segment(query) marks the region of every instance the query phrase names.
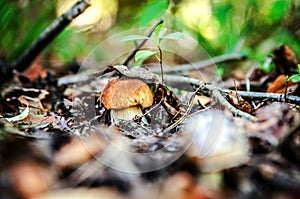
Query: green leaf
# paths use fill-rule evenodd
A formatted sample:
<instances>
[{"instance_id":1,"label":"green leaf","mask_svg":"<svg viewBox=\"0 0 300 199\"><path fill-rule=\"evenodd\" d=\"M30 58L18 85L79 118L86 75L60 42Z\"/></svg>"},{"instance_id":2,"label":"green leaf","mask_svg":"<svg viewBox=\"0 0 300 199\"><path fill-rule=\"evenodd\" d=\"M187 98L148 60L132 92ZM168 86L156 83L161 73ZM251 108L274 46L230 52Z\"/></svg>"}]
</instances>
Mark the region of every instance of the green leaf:
<instances>
[{"instance_id":1,"label":"green leaf","mask_svg":"<svg viewBox=\"0 0 300 199\"><path fill-rule=\"evenodd\" d=\"M165 33L167 32L167 28L163 28L159 33L158 38L158 44L160 44L160 43L164 37Z\"/></svg>"},{"instance_id":2,"label":"green leaf","mask_svg":"<svg viewBox=\"0 0 300 199\"><path fill-rule=\"evenodd\" d=\"M149 25L153 20L161 17L167 9L169 5L169 1L167 0L157 0L153 1L146 6L142 12L141 18L140 19L140 23L141 27L145 27Z\"/></svg>"},{"instance_id":3,"label":"green leaf","mask_svg":"<svg viewBox=\"0 0 300 199\"><path fill-rule=\"evenodd\" d=\"M180 40L184 39L184 35L182 33L178 32L175 32L171 33L161 38L167 39Z\"/></svg>"},{"instance_id":4,"label":"green leaf","mask_svg":"<svg viewBox=\"0 0 300 199\"><path fill-rule=\"evenodd\" d=\"M269 11L269 15L268 17L272 19L273 22L277 21L283 18L289 10L289 1L277 0L279 1L274 1L272 4L271 9Z\"/></svg>"},{"instance_id":5,"label":"green leaf","mask_svg":"<svg viewBox=\"0 0 300 199\"><path fill-rule=\"evenodd\" d=\"M149 50L140 50L142 51L138 51L135 55L135 60L137 63L135 64L140 66L146 59L147 59L153 55L155 55L157 52Z\"/></svg>"},{"instance_id":6,"label":"green leaf","mask_svg":"<svg viewBox=\"0 0 300 199\"><path fill-rule=\"evenodd\" d=\"M141 35L130 35L125 37L120 41L124 42L127 41L138 40L151 39L149 37Z\"/></svg>"},{"instance_id":7,"label":"green leaf","mask_svg":"<svg viewBox=\"0 0 300 199\"><path fill-rule=\"evenodd\" d=\"M223 76L225 71L224 68L220 67L217 67L216 74L217 76L222 77Z\"/></svg>"},{"instance_id":8,"label":"green leaf","mask_svg":"<svg viewBox=\"0 0 300 199\"><path fill-rule=\"evenodd\" d=\"M295 83L296 83L300 82L300 75L298 74L294 75L293 75L288 79L291 81Z\"/></svg>"},{"instance_id":9,"label":"green leaf","mask_svg":"<svg viewBox=\"0 0 300 199\"><path fill-rule=\"evenodd\" d=\"M165 22L162 23L155 28L154 33L158 44L161 42L162 38L161 38L165 33L167 30L166 28L163 28L165 24Z\"/></svg>"},{"instance_id":10,"label":"green leaf","mask_svg":"<svg viewBox=\"0 0 300 199\"><path fill-rule=\"evenodd\" d=\"M158 39L159 38L159 34L162 28L164 27L165 23L166 22L164 22L160 24L155 28L154 33L156 38Z\"/></svg>"}]
</instances>

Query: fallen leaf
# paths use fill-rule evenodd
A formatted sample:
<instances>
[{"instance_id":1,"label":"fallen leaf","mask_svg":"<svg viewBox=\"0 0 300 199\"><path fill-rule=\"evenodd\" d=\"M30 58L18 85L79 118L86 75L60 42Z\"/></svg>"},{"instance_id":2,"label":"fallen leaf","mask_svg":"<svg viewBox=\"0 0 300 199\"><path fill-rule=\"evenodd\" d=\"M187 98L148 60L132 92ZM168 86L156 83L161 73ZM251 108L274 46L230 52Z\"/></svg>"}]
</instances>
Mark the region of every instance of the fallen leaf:
<instances>
[{"instance_id":1,"label":"fallen leaf","mask_svg":"<svg viewBox=\"0 0 300 199\"><path fill-rule=\"evenodd\" d=\"M61 189L57 189L38 196L33 199L62 199L60 198L69 199L83 199L81 198L90 199L97 199L101 198L110 199L124 199L128 198L115 191L114 189L106 187L103 187L99 188L85 188Z\"/></svg>"},{"instance_id":2,"label":"fallen leaf","mask_svg":"<svg viewBox=\"0 0 300 199\"><path fill-rule=\"evenodd\" d=\"M30 81L34 81L34 80L38 79L38 77L46 78L47 76L47 70L39 63L39 59L37 59L29 66L30 67L23 72L18 74L24 76L30 80Z\"/></svg>"},{"instance_id":3,"label":"fallen leaf","mask_svg":"<svg viewBox=\"0 0 300 199\"><path fill-rule=\"evenodd\" d=\"M96 154L102 151L106 145L104 141L98 136L95 135L80 139L78 138L73 138L69 143L65 145L56 153L54 157L54 161L57 166L62 167L74 166L74 165L82 163L90 159ZM69 154L74 154L72 155Z\"/></svg>"},{"instance_id":4,"label":"fallen leaf","mask_svg":"<svg viewBox=\"0 0 300 199\"><path fill-rule=\"evenodd\" d=\"M27 116L28 118L29 112L29 107L27 106L20 114L10 118L4 118L9 122L14 122L24 120Z\"/></svg>"},{"instance_id":5,"label":"fallen leaf","mask_svg":"<svg viewBox=\"0 0 300 199\"><path fill-rule=\"evenodd\" d=\"M267 91L267 93L283 93L285 92L286 82L286 75L282 74L275 79L275 80L269 84ZM295 83L291 81L289 81L287 87L287 92L292 92L292 93L297 89L298 85L298 83Z\"/></svg>"},{"instance_id":6,"label":"fallen leaf","mask_svg":"<svg viewBox=\"0 0 300 199\"><path fill-rule=\"evenodd\" d=\"M28 198L28 199L36 196L47 191L48 191L50 184L49 179L51 178L48 170L37 163L32 161L24 161L11 167L11 173L14 184L14 186L16 190L22 198Z\"/></svg>"},{"instance_id":7,"label":"fallen leaf","mask_svg":"<svg viewBox=\"0 0 300 199\"><path fill-rule=\"evenodd\" d=\"M26 124L39 124L46 123L53 124L51 123L57 124L58 122L53 116L49 116L37 115L29 114L28 117L24 118L23 122Z\"/></svg>"},{"instance_id":8,"label":"fallen leaf","mask_svg":"<svg viewBox=\"0 0 300 199\"><path fill-rule=\"evenodd\" d=\"M283 74L288 75L297 74L298 70L297 61L295 54L291 48L286 45L283 45L278 48L276 48L273 52L274 56L273 60L275 64L275 68L277 75Z\"/></svg>"},{"instance_id":9,"label":"fallen leaf","mask_svg":"<svg viewBox=\"0 0 300 199\"><path fill-rule=\"evenodd\" d=\"M40 100L41 99L29 97L27 96L23 96L23 95L18 98L18 100L24 105L26 105L30 107L31 109L31 113L39 114L44 112L47 110L44 110L43 106Z\"/></svg>"},{"instance_id":10,"label":"fallen leaf","mask_svg":"<svg viewBox=\"0 0 300 199\"><path fill-rule=\"evenodd\" d=\"M238 92L230 91L228 94L229 101L237 108L244 112L246 112L250 114L253 114L254 112L254 110L250 103L245 100L240 96L236 93Z\"/></svg>"}]
</instances>

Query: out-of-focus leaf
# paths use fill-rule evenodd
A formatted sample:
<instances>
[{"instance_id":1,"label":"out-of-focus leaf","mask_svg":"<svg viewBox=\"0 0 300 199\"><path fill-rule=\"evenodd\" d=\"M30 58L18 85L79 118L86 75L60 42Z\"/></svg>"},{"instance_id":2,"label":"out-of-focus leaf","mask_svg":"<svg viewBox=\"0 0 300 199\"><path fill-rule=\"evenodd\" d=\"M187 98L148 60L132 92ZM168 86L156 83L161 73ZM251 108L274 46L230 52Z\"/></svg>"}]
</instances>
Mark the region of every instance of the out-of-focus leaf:
<instances>
[{"instance_id":1,"label":"out-of-focus leaf","mask_svg":"<svg viewBox=\"0 0 300 199\"><path fill-rule=\"evenodd\" d=\"M267 73L274 69L275 65L274 66L273 59L270 57L268 57L263 64L259 66L259 70L260 69Z\"/></svg>"},{"instance_id":2,"label":"out-of-focus leaf","mask_svg":"<svg viewBox=\"0 0 300 199\"><path fill-rule=\"evenodd\" d=\"M281 74L275 80L269 84L267 91L269 93L284 93L286 88L284 87L288 86L287 89L288 90L292 92L292 93L297 89L298 85L299 84L295 84L293 81L289 81L291 80L289 77L287 80L286 76L287 75ZM286 81L287 81L288 79L288 82L286 86Z\"/></svg>"},{"instance_id":3,"label":"out-of-focus leaf","mask_svg":"<svg viewBox=\"0 0 300 199\"><path fill-rule=\"evenodd\" d=\"M164 22L160 24L155 28L154 33L157 40L158 40L159 36L159 35L165 24L165 22Z\"/></svg>"},{"instance_id":4,"label":"out-of-focus leaf","mask_svg":"<svg viewBox=\"0 0 300 199\"><path fill-rule=\"evenodd\" d=\"M220 77L222 77L224 75L225 71L223 67L217 67L216 74L217 75Z\"/></svg>"},{"instance_id":5,"label":"out-of-focus leaf","mask_svg":"<svg viewBox=\"0 0 300 199\"><path fill-rule=\"evenodd\" d=\"M140 65L144 62L142 61L144 61L153 55L155 55L157 52L149 50L140 50L142 51L138 51L135 56L135 60L139 66Z\"/></svg>"},{"instance_id":6,"label":"out-of-focus leaf","mask_svg":"<svg viewBox=\"0 0 300 199\"><path fill-rule=\"evenodd\" d=\"M165 36L162 37L165 39L169 39L180 40L184 39L184 35L182 33L178 32L174 32L172 33L171 33Z\"/></svg>"},{"instance_id":7,"label":"out-of-focus leaf","mask_svg":"<svg viewBox=\"0 0 300 199\"><path fill-rule=\"evenodd\" d=\"M26 70L19 74L23 76L24 76L30 80L31 81L33 81L39 78L39 77L46 78L47 76L47 70L39 63L39 59L36 59L30 66L30 67L26 69Z\"/></svg>"},{"instance_id":8,"label":"out-of-focus leaf","mask_svg":"<svg viewBox=\"0 0 300 199\"><path fill-rule=\"evenodd\" d=\"M16 116L9 118L4 118L9 122L13 122L20 121L26 118L29 114L29 107L27 106L22 113Z\"/></svg>"},{"instance_id":9,"label":"out-of-focus leaf","mask_svg":"<svg viewBox=\"0 0 300 199\"><path fill-rule=\"evenodd\" d=\"M162 28L158 35L157 40L157 41L159 45L162 40L167 30L167 28L163 28L163 30Z\"/></svg>"},{"instance_id":10,"label":"out-of-focus leaf","mask_svg":"<svg viewBox=\"0 0 300 199\"><path fill-rule=\"evenodd\" d=\"M228 15L230 14L230 9L231 11L232 7L228 2L221 3L221 2L216 4L211 8L213 9L213 13L215 17L220 23L220 24L224 24L226 23L226 19L228 19Z\"/></svg>"},{"instance_id":11,"label":"out-of-focus leaf","mask_svg":"<svg viewBox=\"0 0 300 199\"><path fill-rule=\"evenodd\" d=\"M274 22L277 21L281 19L287 14L289 6L289 1L284 1L280 0L282 1L274 1L271 7L269 14L269 18L271 18Z\"/></svg>"},{"instance_id":12,"label":"out-of-focus leaf","mask_svg":"<svg viewBox=\"0 0 300 199\"><path fill-rule=\"evenodd\" d=\"M130 35L125 37L121 40L122 42L129 41L138 40L151 39L149 37L141 35Z\"/></svg>"},{"instance_id":13,"label":"out-of-focus leaf","mask_svg":"<svg viewBox=\"0 0 300 199\"><path fill-rule=\"evenodd\" d=\"M162 16L165 11L167 10L169 3L169 1L167 0L157 0L153 1L146 6L142 12L142 15L140 19L140 23L141 27L145 27L150 24L153 20L158 18Z\"/></svg>"},{"instance_id":14,"label":"out-of-focus leaf","mask_svg":"<svg viewBox=\"0 0 300 199\"><path fill-rule=\"evenodd\" d=\"M291 81L296 83L299 82L300 82L300 74L296 74L298 75L294 75L290 77L290 79Z\"/></svg>"}]
</instances>

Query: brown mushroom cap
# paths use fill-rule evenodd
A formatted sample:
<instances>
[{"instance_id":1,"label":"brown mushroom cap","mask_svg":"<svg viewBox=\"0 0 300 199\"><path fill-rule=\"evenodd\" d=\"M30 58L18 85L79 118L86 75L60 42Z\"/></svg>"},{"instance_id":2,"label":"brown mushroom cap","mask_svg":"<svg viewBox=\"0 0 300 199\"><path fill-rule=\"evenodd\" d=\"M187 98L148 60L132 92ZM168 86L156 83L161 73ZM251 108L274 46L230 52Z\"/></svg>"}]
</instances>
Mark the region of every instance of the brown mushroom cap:
<instances>
[{"instance_id":1,"label":"brown mushroom cap","mask_svg":"<svg viewBox=\"0 0 300 199\"><path fill-rule=\"evenodd\" d=\"M118 109L127 108L133 106L140 105L145 108L149 107L153 104L154 98L153 94L148 85L142 81L137 79L117 79L109 82L103 90L100 96L100 100L108 110L113 109Z\"/></svg>"}]
</instances>

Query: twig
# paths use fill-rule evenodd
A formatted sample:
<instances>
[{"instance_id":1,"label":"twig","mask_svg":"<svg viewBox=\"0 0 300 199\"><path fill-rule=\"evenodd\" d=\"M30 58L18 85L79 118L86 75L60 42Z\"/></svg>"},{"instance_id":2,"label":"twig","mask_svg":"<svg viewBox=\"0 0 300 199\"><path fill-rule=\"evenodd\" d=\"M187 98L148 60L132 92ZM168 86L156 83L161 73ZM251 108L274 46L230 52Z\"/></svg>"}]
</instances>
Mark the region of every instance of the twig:
<instances>
[{"instance_id":1,"label":"twig","mask_svg":"<svg viewBox=\"0 0 300 199\"><path fill-rule=\"evenodd\" d=\"M210 83L208 83L192 78L176 75L165 75L165 81L169 82L180 83L192 84L193 85L200 86L201 88L202 89L198 90L204 94L207 94L214 98L218 101L218 103L226 107L234 114L243 117L252 121L256 121L255 117L238 109L233 106L225 99L223 95L233 91L234 90L225 89L221 89L217 87ZM260 100L267 99L271 101L275 101L282 102L291 103L295 104L300 105L300 97L290 95L286 95L286 99L285 100L284 94L268 93L257 92L237 91L238 95L245 98L255 99Z\"/></svg>"},{"instance_id":2,"label":"twig","mask_svg":"<svg viewBox=\"0 0 300 199\"><path fill-rule=\"evenodd\" d=\"M228 102L222 94L220 89L219 89L215 87L215 88L212 89L211 96L215 98L218 102L221 105L228 108L233 114L247 119L254 122L257 121L257 118L253 116L252 115L242 111L236 108Z\"/></svg>"},{"instance_id":3,"label":"twig","mask_svg":"<svg viewBox=\"0 0 300 199\"><path fill-rule=\"evenodd\" d=\"M15 69L21 72L25 70L29 67L32 62L41 52L66 26L75 18L86 10L90 5L90 1L88 0L80 0L70 8L67 12L63 14L58 18L49 26L45 29L31 46L16 60L11 63L0 63L0 76L5 76L8 74L12 74L12 71Z\"/></svg>"},{"instance_id":4,"label":"twig","mask_svg":"<svg viewBox=\"0 0 300 199\"><path fill-rule=\"evenodd\" d=\"M213 58L198 62L194 63L185 64L174 66L170 68L166 68L164 69L164 73L169 73L173 72L195 70L207 67L212 65L217 64L224 62L231 61L235 61L244 60L246 57L242 55L238 54L227 54L219 56ZM151 70L149 71L156 73L160 73L160 68L158 67L153 67L148 69Z\"/></svg>"},{"instance_id":5,"label":"twig","mask_svg":"<svg viewBox=\"0 0 300 199\"><path fill-rule=\"evenodd\" d=\"M78 132L74 129L72 129L63 121L54 113L50 113L50 115L56 119L58 121L62 128L68 131L74 135L78 137L80 137L80 133Z\"/></svg>"},{"instance_id":6,"label":"twig","mask_svg":"<svg viewBox=\"0 0 300 199\"><path fill-rule=\"evenodd\" d=\"M159 45L156 47L158 47L159 53L159 62L160 66L161 80L162 87L164 87L164 77L163 62L162 51Z\"/></svg>"},{"instance_id":7,"label":"twig","mask_svg":"<svg viewBox=\"0 0 300 199\"><path fill-rule=\"evenodd\" d=\"M193 95L190 100L190 104L189 102L188 107L187 109L181 117L174 123L165 129L164 128L163 133L169 132L171 130L183 122L186 117L187 117L190 112L192 108L193 102L195 98L197 92L200 88L200 85L193 94Z\"/></svg>"},{"instance_id":8,"label":"twig","mask_svg":"<svg viewBox=\"0 0 300 199\"><path fill-rule=\"evenodd\" d=\"M270 93L256 92L238 91L237 92L241 97L248 98L255 100L255 99L258 100L268 99L269 101L273 101L284 102L284 94ZM286 103L291 103L295 104L300 105L300 97L295 96L291 95L286 95ZM221 91L227 93L231 91L232 90L226 89L224 89Z\"/></svg>"},{"instance_id":9,"label":"twig","mask_svg":"<svg viewBox=\"0 0 300 199\"><path fill-rule=\"evenodd\" d=\"M140 48L145 44L148 39L144 39L141 43L137 45L135 49L131 52L123 63L123 65L127 66L129 62L135 55L137 51L139 51ZM152 37L151 36L154 31L156 27L162 23L163 23L163 20L158 21L155 25L154 25L146 36L148 37Z\"/></svg>"},{"instance_id":10,"label":"twig","mask_svg":"<svg viewBox=\"0 0 300 199\"><path fill-rule=\"evenodd\" d=\"M192 78L185 77L176 75L165 75L165 80L171 82L182 83L186 83L196 85L202 88L198 90L201 92L205 92L203 93L208 94L212 97L221 105L228 108L233 114L247 119L251 121L255 121L258 119L257 118L236 108L228 102L222 94L221 89L217 87L212 84L206 83L202 81Z\"/></svg>"}]
</instances>

